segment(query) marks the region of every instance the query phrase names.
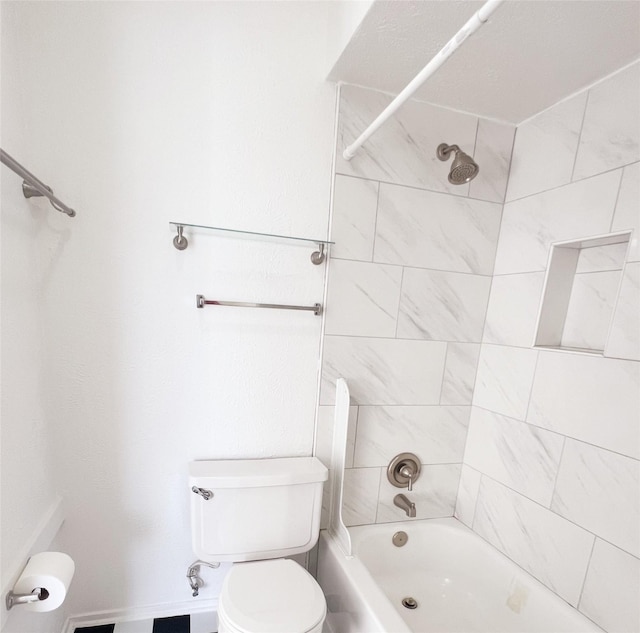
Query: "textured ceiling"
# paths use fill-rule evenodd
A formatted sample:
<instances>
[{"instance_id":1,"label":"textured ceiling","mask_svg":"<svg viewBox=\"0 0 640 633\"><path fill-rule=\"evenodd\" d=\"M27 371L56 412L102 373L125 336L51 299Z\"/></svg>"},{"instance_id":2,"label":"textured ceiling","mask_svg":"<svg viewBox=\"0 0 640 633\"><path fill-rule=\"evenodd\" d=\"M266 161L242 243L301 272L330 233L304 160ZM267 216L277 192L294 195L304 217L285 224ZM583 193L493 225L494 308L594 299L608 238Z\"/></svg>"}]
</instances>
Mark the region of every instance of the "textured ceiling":
<instances>
[{"instance_id":1,"label":"textured ceiling","mask_svg":"<svg viewBox=\"0 0 640 633\"><path fill-rule=\"evenodd\" d=\"M415 94L414 98L484 116L517 124L640 57L640 0L507 0L492 16ZM331 79L397 93L404 87L484 3L473 0L376 0L335 65L330 75Z\"/></svg>"}]
</instances>

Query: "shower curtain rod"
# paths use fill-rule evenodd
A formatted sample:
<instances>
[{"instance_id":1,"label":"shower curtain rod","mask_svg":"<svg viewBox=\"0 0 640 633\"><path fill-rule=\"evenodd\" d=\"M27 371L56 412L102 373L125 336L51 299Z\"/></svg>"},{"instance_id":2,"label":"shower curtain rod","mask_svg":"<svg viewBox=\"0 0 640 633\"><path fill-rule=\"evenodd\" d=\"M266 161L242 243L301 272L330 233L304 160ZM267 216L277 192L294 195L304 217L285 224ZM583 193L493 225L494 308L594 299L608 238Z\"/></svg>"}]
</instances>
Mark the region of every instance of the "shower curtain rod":
<instances>
[{"instance_id":1,"label":"shower curtain rod","mask_svg":"<svg viewBox=\"0 0 640 633\"><path fill-rule=\"evenodd\" d=\"M360 148L417 90L462 44L466 39L483 25L504 0L488 0L465 24L397 96L355 141L344 150L343 158L348 161L352 159Z\"/></svg>"},{"instance_id":2,"label":"shower curtain rod","mask_svg":"<svg viewBox=\"0 0 640 633\"><path fill-rule=\"evenodd\" d=\"M43 196L48 198L53 207L71 217L75 216L76 212L63 203L53 194L53 190L42 182L8 154L4 150L0 149L0 161L8 167L18 175L23 178L23 183L22 187L25 198L37 196Z\"/></svg>"}]
</instances>

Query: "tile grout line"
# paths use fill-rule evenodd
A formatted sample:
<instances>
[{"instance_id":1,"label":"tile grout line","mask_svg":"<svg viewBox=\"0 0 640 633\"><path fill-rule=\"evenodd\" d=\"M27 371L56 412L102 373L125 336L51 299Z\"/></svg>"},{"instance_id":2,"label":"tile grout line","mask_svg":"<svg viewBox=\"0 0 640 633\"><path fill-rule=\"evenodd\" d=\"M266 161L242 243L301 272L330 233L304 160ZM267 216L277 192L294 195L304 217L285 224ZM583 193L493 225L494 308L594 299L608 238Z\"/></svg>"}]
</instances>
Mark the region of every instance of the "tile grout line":
<instances>
[{"instance_id":1,"label":"tile grout line","mask_svg":"<svg viewBox=\"0 0 640 633\"><path fill-rule=\"evenodd\" d=\"M574 178L578 155L580 150L580 146L582 139L583 130L591 92L591 89L587 89L587 91L583 113L575 151L574 155L574 159L572 169L570 177L570 183L574 182Z\"/></svg>"},{"instance_id":2,"label":"tile grout line","mask_svg":"<svg viewBox=\"0 0 640 633\"><path fill-rule=\"evenodd\" d=\"M632 161L631 163L607 169L596 174L588 176L546 189L517 198L511 200L505 201L505 205L511 204L522 200L551 192L575 184L583 182L590 179L597 178L601 176L618 170L622 170L626 167L638 163L639 161Z\"/></svg>"},{"instance_id":3,"label":"tile grout line","mask_svg":"<svg viewBox=\"0 0 640 633\"><path fill-rule=\"evenodd\" d=\"M609 231L610 233L614 232L613 226L615 219L618 204L622 188L622 184L624 177L626 166L621 168L621 173L616 198L613 207L612 214Z\"/></svg>"},{"instance_id":4,"label":"tile grout line","mask_svg":"<svg viewBox=\"0 0 640 633\"><path fill-rule=\"evenodd\" d=\"M404 276L405 271L405 267L403 266L401 271L400 290L397 310L396 315L396 321L395 326L394 339L398 339L398 332L400 311L402 303L403 296Z\"/></svg>"},{"instance_id":5,"label":"tile grout line","mask_svg":"<svg viewBox=\"0 0 640 633\"><path fill-rule=\"evenodd\" d=\"M540 356L540 351L536 349L536 356L535 360L534 367L531 379L531 383L528 396L526 409L524 415L525 422L528 418L531 405L532 397L538 369L538 365Z\"/></svg>"},{"instance_id":6,"label":"tile grout line","mask_svg":"<svg viewBox=\"0 0 640 633\"><path fill-rule=\"evenodd\" d=\"M598 537L594 535L594 539L592 545L585 569L584 577L582 581L580 593L575 607L577 611L581 613L580 608L588 574L591 564L596 543Z\"/></svg>"},{"instance_id":7,"label":"tile grout line","mask_svg":"<svg viewBox=\"0 0 640 633\"><path fill-rule=\"evenodd\" d=\"M471 523L471 528L474 532L474 533L478 534L475 527L477 512L480 496L480 490L482 486L482 481L485 475L480 471L473 469L479 473L480 477L473 510L473 515ZM468 466L470 468L474 467Z\"/></svg>"},{"instance_id":8,"label":"tile grout line","mask_svg":"<svg viewBox=\"0 0 640 633\"><path fill-rule=\"evenodd\" d=\"M424 267L400 263L383 261L367 260L333 256L332 259L337 260L358 263L376 264L382 266L390 266L407 268L416 270L429 271L440 273L448 274L467 275L477 277L492 277L492 274L488 274L470 271L451 270L447 269ZM545 272L543 271L527 271L524 273L505 273L499 276L504 276L512 274L526 274L530 272Z\"/></svg>"},{"instance_id":9,"label":"tile grout line","mask_svg":"<svg viewBox=\"0 0 640 633\"><path fill-rule=\"evenodd\" d=\"M556 495L558 481L566 446L567 440L567 436L563 436L563 440L562 447L559 459L557 465L556 475L554 481L551 497L549 503L549 509L551 510L553 503L554 499Z\"/></svg>"},{"instance_id":10,"label":"tile grout line","mask_svg":"<svg viewBox=\"0 0 640 633\"><path fill-rule=\"evenodd\" d=\"M381 187L380 185L380 181L372 181L377 183L376 198L376 209L374 223L374 228L373 239L371 249L371 263L378 263L374 262L375 258L375 248L376 240L378 232L378 216L380 201L380 191Z\"/></svg>"},{"instance_id":11,"label":"tile grout line","mask_svg":"<svg viewBox=\"0 0 640 633\"><path fill-rule=\"evenodd\" d=\"M470 403L473 408L474 404L474 396L478 378L479 368L479 362L482 350L482 345L485 344L485 338L487 326L487 317L488 317L494 280L496 276L496 268L500 241L502 234L504 215L509 183L510 182L518 130L518 126L516 126L514 131L510 149L509 160L507 175L500 211L500 220L492 270L491 279L482 333L476 360L471 392L471 398ZM474 506L472 525L475 520L475 514L481 481L478 486L478 492L476 496L476 506ZM463 455L463 465L465 465L464 456L466 453L467 442L465 439L465 452ZM468 437L469 424L467 428L467 439ZM471 410L470 419L472 414Z\"/></svg>"},{"instance_id":12,"label":"tile grout line","mask_svg":"<svg viewBox=\"0 0 640 633\"><path fill-rule=\"evenodd\" d=\"M486 473L480 471L483 478L484 477L498 485L503 487L518 496L532 503L555 516L556 517L576 527L582 531L593 536L625 553L627 555L637 559L635 554L612 542L588 528L575 522L575 521L545 506L538 501L529 497L523 493L513 488L507 484Z\"/></svg>"},{"instance_id":13,"label":"tile grout line","mask_svg":"<svg viewBox=\"0 0 640 633\"><path fill-rule=\"evenodd\" d=\"M538 191L518 198L510 199L506 198L508 190L505 191L505 198L503 202L482 199L444 191L427 189L416 186L399 183L392 181L377 180L373 178L368 178L351 174L336 172L336 175L372 182L383 184L395 187L400 187L429 193L453 196L454 198L467 199L490 204L502 205L506 205L542 194L557 190L567 186L585 181L618 170L622 170L627 167L636 164L640 161L635 160L628 163L601 171L596 174L570 181L566 183Z\"/></svg>"},{"instance_id":14,"label":"tile grout line","mask_svg":"<svg viewBox=\"0 0 640 633\"><path fill-rule=\"evenodd\" d=\"M525 420L520 420L511 416L492 410L480 405L474 404L473 406L484 411L503 417L514 422L526 425L564 438L578 442L597 449L635 461L640 462L640 457L634 457L597 444L592 443L582 439L562 433L553 429L546 428ZM426 405L430 407L435 405ZM465 405L457 405L461 407ZM412 405L415 406L422 406L420 405Z\"/></svg>"},{"instance_id":15,"label":"tile grout line","mask_svg":"<svg viewBox=\"0 0 640 633\"><path fill-rule=\"evenodd\" d=\"M442 190L430 189L414 185L402 183L391 180L380 180L373 178L340 172L336 172L337 177L338 176L371 182L387 185L394 187L404 188L422 192L450 196L459 199L467 199L482 203L493 204L501 204L499 201L489 200L481 198L477 198L473 197L468 194L457 193L449 190Z\"/></svg>"},{"instance_id":16,"label":"tile grout line","mask_svg":"<svg viewBox=\"0 0 640 633\"><path fill-rule=\"evenodd\" d=\"M608 273L622 273L623 267L614 269L592 270L579 272L576 272L574 276L583 275L588 275Z\"/></svg>"},{"instance_id":17,"label":"tile grout line","mask_svg":"<svg viewBox=\"0 0 640 633\"><path fill-rule=\"evenodd\" d=\"M480 118L476 116L476 128L475 132L473 149L472 153L472 157L476 156L478 149L478 141ZM469 199L474 199L471 197L471 193L475 176L467 185L467 193L465 197Z\"/></svg>"},{"instance_id":18,"label":"tile grout line","mask_svg":"<svg viewBox=\"0 0 640 633\"><path fill-rule=\"evenodd\" d=\"M378 486L375 499L375 504L376 504L375 508L374 523L372 524L377 524L378 520L378 516L380 507L380 497L382 486L382 481L384 466L382 467L378 467L379 473Z\"/></svg>"},{"instance_id":19,"label":"tile grout line","mask_svg":"<svg viewBox=\"0 0 640 633\"><path fill-rule=\"evenodd\" d=\"M449 354L450 348L450 344L451 343L447 342L444 357L444 361L442 371L442 376L441 380L440 391L438 400L439 404L438 406L443 406L442 399L445 381L445 376L447 368Z\"/></svg>"},{"instance_id":20,"label":"tile grout line","mask_svg":"<svg viewBox=\"0 0 640 633\"><path fill-rule=\"evenodd\" d=\"M514 131L511 145L507 175L502 202L503 211L506 204L507 200L509 185L512 173L513 163L515 152L517 137L519 126L516 126Z\"/></svg>"},{"instance_id":21,"label":"tile grout line","mask_svg":"<svg viewBox=\"0 0 640 633\"><path fill-rule=\"evenodd\" d=\"M394 340L401 341L425 342L432 343L458 343L468 345L479 345L482 341L455 340L433 339L404 337L382 336L359 335L351 334L326 334L327 337L333 337L361 339L368 339L394 341ZM518 346L510 346L515 348L522 349Z\"/></svg>"},{"instance_id":22,"label":"tile grout line","mask_svg":"<svg viewBox=\"0 0 640 633\"><path fill-rule=\"evenodd\" d=\"M421 466L456 466L462 464L458 460L453 462L421 462ZM384 464L382 465L360 466L350 468L350 470L361 470L386 469L386 465Z\"/></svg>"},{"instance_id":23,"label":"tile grout line","mask_svg":"<svg viewBox=\"0 0 640 633\"><path fill-rule=\"evenodd\" d=\"M357 444L359 421L360 409L360 405L349 405L356 407L356 414L355 427L353 439L353 453L351 457L351 468L356 468L355 462L358 442ZM348 431L347 433L347 444L348 442ZM345 463L345 468L347 467Z\"/></svg>"}]
</instances>

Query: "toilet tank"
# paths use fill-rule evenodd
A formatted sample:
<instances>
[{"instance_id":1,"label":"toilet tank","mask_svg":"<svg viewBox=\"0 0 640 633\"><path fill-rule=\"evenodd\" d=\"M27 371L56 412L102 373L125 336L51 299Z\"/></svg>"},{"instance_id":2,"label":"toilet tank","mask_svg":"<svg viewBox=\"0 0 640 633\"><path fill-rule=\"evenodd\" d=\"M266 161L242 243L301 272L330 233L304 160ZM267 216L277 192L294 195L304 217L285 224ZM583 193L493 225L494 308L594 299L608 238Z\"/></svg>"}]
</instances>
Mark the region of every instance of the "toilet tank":
<instances>
[{"instance_id":1,"label":"toilet tank","mask_svg":"<svg viewBox=\"0 0 640 633\"><path fill-rule=\"evenodd\" d=\"M284 557L307 551L316 543L319 532L323 484L329 474L326 468L316 457L284 458L248 460L220 460L194 461L189 464L189 483L191 502L192 549L200 559L208 562L245 561ZM207 501L207 491L214 493Z\"/></svg>"}]
</instances>

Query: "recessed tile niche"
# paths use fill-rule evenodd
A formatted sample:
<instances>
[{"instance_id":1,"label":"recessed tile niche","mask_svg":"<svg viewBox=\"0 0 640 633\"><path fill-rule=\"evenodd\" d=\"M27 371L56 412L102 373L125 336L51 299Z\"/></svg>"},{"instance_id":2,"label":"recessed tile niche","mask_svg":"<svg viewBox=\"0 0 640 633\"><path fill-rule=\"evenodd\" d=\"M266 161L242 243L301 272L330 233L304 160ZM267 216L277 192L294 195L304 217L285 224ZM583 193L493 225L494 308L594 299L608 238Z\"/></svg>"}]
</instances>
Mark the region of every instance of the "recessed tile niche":
<instances>
[{"instance_id":1,"label":"recessed tile niche","mask_svg":"<svg viewBox=\"0 0 640 633\"><path fill-rule=\"evenodd\" d=\"M568 350L603 355L618 295L631 232L627 231L574 240L552 243L534 345L538 347Z\"/></svg>"}]
</instances>

